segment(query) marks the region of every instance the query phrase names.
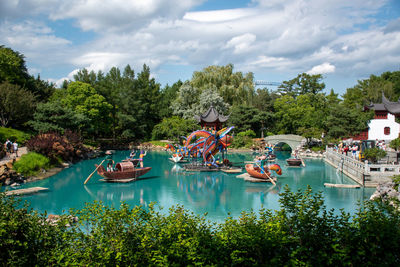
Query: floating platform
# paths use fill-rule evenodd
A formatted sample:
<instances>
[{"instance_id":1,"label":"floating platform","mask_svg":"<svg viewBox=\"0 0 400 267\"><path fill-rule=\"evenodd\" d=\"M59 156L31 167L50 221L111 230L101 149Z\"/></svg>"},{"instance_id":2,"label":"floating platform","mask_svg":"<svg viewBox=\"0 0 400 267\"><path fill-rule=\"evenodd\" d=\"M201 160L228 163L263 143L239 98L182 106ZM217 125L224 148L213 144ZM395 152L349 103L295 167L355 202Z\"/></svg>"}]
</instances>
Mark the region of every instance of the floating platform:
<instances>
[{"instance_id":1,"label":"floating platform","mask_svg":"<svg viewBox=\"0 0 400 267\"><path fill-rule=\"evenodd\" d=\"M170 161L176 163L186 163L190 162L186 159L181 160L177 162L176 162L171 158L169 158Z\"/></svg>"},{"instance_id":2,"label":"floating platform","mask_svg":"<svg viewBox=\"0 0 400 267\"><path fill-rule=\"evenodd\" d=\"M251 176L247 173L244 173L235 177L239 178L243 178L246 181L259 183L262 182L266 182L270 183L270 180L268 179L263 179L255 178ZM272 177L272 178L275 182L277 181L276 177Z\"/></svg>"},{"instance_id":3,"label":"floating platform","mask_svg":"<svg viewBox=\"0 0 400 267\"><path fill-rule=\"evenodd\" d=\"M223 166L219 167L211 166L198 165L186 164L184 167L185 171L192 171L197 172L195 171L202 172L212 172L223 171L229 173L229 172L234 173L239 173L241 172L241 168L240 171L240 172L236 170L239 170L239 168L236 168L232 169L231 167Z\"/></svg>"},{"instance_id":4,"label":"floating platform","mask_svg":"<svg viewBox=\"0 0 400 267\"><path fill-rule=\"evenodd\" d=\"M345 188L360 188L360 185L346 184L338 184L324 183L325 188L326 187L330 187Z\"/></svg>"},{"instance_id":5,"label":"floating platform","mask_svg":"<svg viewBox=\"0 0 400 267\"><path fill-rule=\"evenodd\" d=\"M235 169L231 168L233 169L222 169L223 172L228 173L241 173L243 171L242 168L233 168Z\"/></svg>"},{"instance_id":6,"label":"floating platform","mask_svg":"<svg viewBox=\"0 0 400 267\"><path fill-rule=\"evenodd\" d=\"M214 172L222 170L219 168L211 168L207 166L186 166L188 165L184 166L185 171L190 171L207 172Z\"/></svg>"},{"instance_id":7,"label":"floating platform","mask_svg":"<svg viewBox=\"0 0 400 267\"><path fill-rule=\"evenodd\" d=\"M32 188L18 189L14 190L5 192L6 196L15 195L23 195L32 194L40 192L49 190L48 188L40 187L30 187Z\"/></svg>"}]
</instances>

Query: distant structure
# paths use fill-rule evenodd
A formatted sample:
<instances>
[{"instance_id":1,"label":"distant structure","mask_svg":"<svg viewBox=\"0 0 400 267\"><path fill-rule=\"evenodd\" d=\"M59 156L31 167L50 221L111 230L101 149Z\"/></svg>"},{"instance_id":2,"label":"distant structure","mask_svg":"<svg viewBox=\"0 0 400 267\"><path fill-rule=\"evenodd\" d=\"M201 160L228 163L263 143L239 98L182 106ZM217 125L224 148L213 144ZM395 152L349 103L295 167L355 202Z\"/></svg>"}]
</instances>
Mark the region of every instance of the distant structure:
<instances>
[{"instance_id":1,"label":"distant structure","mask_svg":"<svg viewBox=\"0 0 400 267\"><path fill-rule=\"evenodd\" d=\"M275 86L279 86L282 84L278 82L272 82L260 80L256 80L254 83L255 86L260 85Z\"/></svg>"},{"instance_id":2,"label":"distant structure","mask_svg":"<svg viewBox=\"0 0 400 267\"><path fill-rule=\"evenodd\" d=\"M211 105L209 109L204 113L200 115L195 115L194 118L201 124L202 128L211 128L217 131L221 129L222 127L222 123L226 122L230 116L226 116L219 114L219 112Z\"/></svg>"},{"instance_id":3,"label":"distant structure","mask_svg":"<svg viewBox=\"0 0 400 267\"><path fill-rule=\"evenodd\" d=\"M387 99L382 92L382 103L372 103L369 105L364 107L364 110L374 110L375 114L374 118L368 124L368 129L367 129L356 136L352 139L359 140L385 140L389 141L395 139L399 137L400 131L400 124L395 121L396 118L400 118L400 99L396 102L392 102Z\"/></svg>"}]
</instances>

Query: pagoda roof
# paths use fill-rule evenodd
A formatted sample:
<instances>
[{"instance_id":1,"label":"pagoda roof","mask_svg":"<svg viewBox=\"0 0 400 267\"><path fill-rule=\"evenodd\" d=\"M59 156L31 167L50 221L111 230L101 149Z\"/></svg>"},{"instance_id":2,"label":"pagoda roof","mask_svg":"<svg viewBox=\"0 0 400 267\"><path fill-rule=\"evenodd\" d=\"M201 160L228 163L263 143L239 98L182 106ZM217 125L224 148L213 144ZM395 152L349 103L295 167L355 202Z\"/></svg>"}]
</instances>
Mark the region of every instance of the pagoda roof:
<instances>
[{"instance_id":1,"label":"pagoda roof","mask_svg":"<svg viewBox=\"0 0 400 267\"><path fill-rule=\"evenodd\" d=\"M220 122L222 123L228 120L229 116L225 116L220 114L219 113L213 106L209 106L211 107L204 113L200 115L196 115L194 116L197 121L200 122L208 122L206 123Z\"/></svg>"},{"instance_id":2,"label":"pagoda roof","mask_svg":"<svg viewBox=\"0 0 400 267\"><path fill-rule=\"evenodd\" d=\"M382 103L378 104L374 103L372 103L368 106L366 108L375 110L376 111L387 111L392 114L400 114L400 97L399 100L396 102L392 102L385 97L383 93L382 94Z\"/></svg>"}]
</instances>

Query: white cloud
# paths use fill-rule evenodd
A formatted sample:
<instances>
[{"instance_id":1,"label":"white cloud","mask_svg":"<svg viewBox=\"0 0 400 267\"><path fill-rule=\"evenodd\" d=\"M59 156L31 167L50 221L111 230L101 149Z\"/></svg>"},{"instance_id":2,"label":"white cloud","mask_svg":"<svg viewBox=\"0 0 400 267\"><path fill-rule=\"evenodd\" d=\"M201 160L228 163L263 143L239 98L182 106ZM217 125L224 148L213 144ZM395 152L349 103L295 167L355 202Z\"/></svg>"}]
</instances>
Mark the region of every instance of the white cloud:
<instances>
[{"instance_id":1,"label":"white cloud","mask_svg":"<svg viewBox=\"0 0 400 267\"><path fill-rule=\"evenodd\" d=\"M130 1L120 0L88 1L74 0L70 1L52 0L19 0L0 4L0 8L5 7L10 14L25 14L29 20L14 22L10 16L0 24L0 41L6 45L16 49L27 56L27 61L33 61L38 68L43 69L46 64L53 66L69 63L69 70L86 67L92 70L106 70L113 66L124 67L127 63L139 71L144 63L150 66L155 74L169 64L196 66L200 68L213 64L234 63L236 70L258 72L266 72L270 71L286 73L313 72L327 73L333 72L337 75L359 75L368 76L373 73L397 69L400 56L400 31L398 31L399 20L377 22L378 14L388 1L384 0L324 0L290 0L286 1L270 0L253 0L248 7L211 11L190 11L195 6L205 1L154 0ZM83 46L74 46L73 42L56 35L51 22L44 24L43 20L33 20L34 14L39 14L60 24L66 19L70 20L83 31L94 31L95 39L87 41Z\"/></svg>"},{"instance_id":2,"label":"white cloud","mask_svg":"<svg viewBox=\"0 0 400 267\"><path fill-rule=\"evenodd\" d=\"M225 47L228 48L234 48L234 53L237 54L249 51L250 50L250 46L256 41L256 37L255 35L250 33L247 33L242 35L234 37L230 40L227 43Z\"/></svg>"},{"instance_id":3,"label":"white cloud","mask_svg":"<svg viewBox=\"0 0 400 267\"><path fill-rule=\"evenodd\" d=\"M183 19L196 21L199 22L219 22L236 20L253 15L255 14L254 10L250 9L229 9L227 10L218 10L210 11L192 12L188 12L184 15Z\"/></svg>"},{"instance_id":4,"label":"white cloud","mask_svg":"<svg viewBox=\"0 0 400 267\"><path fill-rule=\"evenodd\" d=\"M312 75L317 74L322 74L331 73L335 72L335 66L327 62L324 63L316 66L314 66L311 70L307 71L307 73Z\"/></svg>"}]
</instances>

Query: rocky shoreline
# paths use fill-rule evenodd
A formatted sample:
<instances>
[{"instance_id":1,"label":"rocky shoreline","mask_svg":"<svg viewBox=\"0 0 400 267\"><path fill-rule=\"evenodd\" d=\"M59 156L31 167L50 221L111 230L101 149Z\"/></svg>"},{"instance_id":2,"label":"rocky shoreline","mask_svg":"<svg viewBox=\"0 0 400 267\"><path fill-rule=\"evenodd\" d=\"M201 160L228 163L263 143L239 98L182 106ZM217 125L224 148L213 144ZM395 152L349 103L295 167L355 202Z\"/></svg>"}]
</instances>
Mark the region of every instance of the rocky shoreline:
<instances>
[{"instance_id":1,"label":"rocky shoreline","mask_svg":"<svg viewBox=\"0 0 400 267\"><path fill-rule=\"evenodd\" d=\"M0 166L0 184L3 186L11 186L13 187L18 186L27 182L30 182L45 179L54 175L60 172L65 168L67 168L73 163L65 163L65 162L60 165L47 170L41 170L37 175L33 176L26 177L18 173L12 168L15 161L19 159L14 158L1 165ZM105 153L102 151L95 150L87 154L82 157L81 160L99 157Z\"/></svg>"},{"instance_id":2,"label":"rocky shoreline","mask_svg":"<svg viewBox=\"0 0 400 267\"><path fill-rule=\"evenodd\" d=\"M383 201L389 201L390 204L395 205L397 205L393 202L398 201L396 202L400 201L400 193L396 189L399 185L392 181L393 182L389 182L383 183L378 185L375 192L371 195L370 200L376 200L380 199Z\"/></svg>"}]
</instances>

